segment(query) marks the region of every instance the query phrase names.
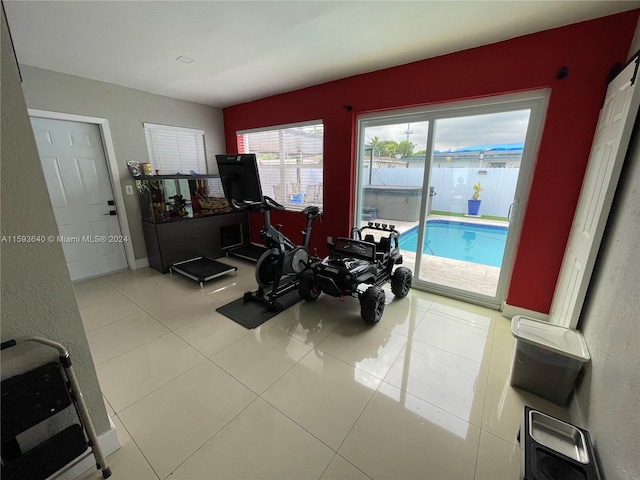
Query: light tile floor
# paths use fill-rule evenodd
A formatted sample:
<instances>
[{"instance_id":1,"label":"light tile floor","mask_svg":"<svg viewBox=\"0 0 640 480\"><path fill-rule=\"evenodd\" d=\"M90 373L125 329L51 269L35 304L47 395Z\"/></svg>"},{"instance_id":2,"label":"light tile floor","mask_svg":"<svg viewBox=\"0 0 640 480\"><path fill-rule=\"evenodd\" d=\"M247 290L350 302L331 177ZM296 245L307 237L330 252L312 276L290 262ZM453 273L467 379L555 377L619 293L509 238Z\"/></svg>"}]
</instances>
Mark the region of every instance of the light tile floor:
<instances>
[{"instance_id":1,"label":"light tile floor","mask_svg":"<svg viewBox=\"0 0 640 480\"><path fill-rule=\"evenodd\" d=\"M357 299L347 298L344 303L323 294L316 302L296 304L256 329L248 331L214 310L255 287L252 264L229 258L239 269L238 274L211 281L201 290L197 283L179 276L163 275L149 268L124 272L76 284L76 293L108 412L114 421L122 447L108 458L115 479L368 479L511 480L519 478L520 452L516 437L524 404L569 421L568 411L534 395L511 388L508 381L513 343L508 320L495 311L414 290L404 299L396 300L388 289L385 312L379 324L371 327L360 319ZM102 478L93 470L80 477L84 480Z\"/></svg>"}]
</instances>

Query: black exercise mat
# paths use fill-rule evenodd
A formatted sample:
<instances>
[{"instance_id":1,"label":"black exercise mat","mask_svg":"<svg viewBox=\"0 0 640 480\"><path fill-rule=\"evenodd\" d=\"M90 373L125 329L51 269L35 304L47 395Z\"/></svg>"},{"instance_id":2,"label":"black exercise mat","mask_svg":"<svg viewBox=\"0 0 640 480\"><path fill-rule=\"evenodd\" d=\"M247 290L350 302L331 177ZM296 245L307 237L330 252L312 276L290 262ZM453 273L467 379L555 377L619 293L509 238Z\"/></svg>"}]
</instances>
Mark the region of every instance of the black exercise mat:
<instances>
[{"instance_id":1,"label":"black exercise mat","mask_svg":"<svg viewBox=\"0 0 640 480\"><path fill-rule=\"evenodd\" d=\"M272 311L268 309L266 303L249 300L245 301L242 297L215 310L248 329L256 328L273 317L302 300L296 288L278 299L278 303L282 305L281 309Z\"/></svg>"}]
</instances>

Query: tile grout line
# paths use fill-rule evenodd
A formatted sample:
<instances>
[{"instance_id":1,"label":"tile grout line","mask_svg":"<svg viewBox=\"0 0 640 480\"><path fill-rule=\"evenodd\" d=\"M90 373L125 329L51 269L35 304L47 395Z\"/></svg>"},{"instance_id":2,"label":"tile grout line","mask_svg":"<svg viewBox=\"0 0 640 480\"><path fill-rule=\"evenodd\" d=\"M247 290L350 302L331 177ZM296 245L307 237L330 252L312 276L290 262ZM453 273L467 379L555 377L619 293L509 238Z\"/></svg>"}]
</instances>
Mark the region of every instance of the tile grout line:
<instances>
[{"instance_id":1,"label":"tile grout line","mask_svg":"<svg viewBox=\"0 0 640 480\"><path fill-rule=\"evenodd\" d=\"M240 411L219 428L218 430L201 445L197 448L181 462L175 467L172 470L167 476L162 478L161 480L167 479L173 475L178 469L198 452L203 448L215 437L221 432L240 415L245 411L259 399L262 398L256 394L256 398L255 398ZM252 391L252 393L256 393Z\"/></svg>"},{"instance_id":2,"label":"tile grout line","mask_svg":"<svg viewBox=\"0 0 640 480\"><path fill-rule=\"evenodd\" d=\"M135 445L137 449L145 460L150 469L152 470L156 478L160 480L160 476L155 469L147 457L144 453L140 446L129 430L126 425L116 412L115 416L116 416L131 439L131 440Z\"/></svg>"}]
</instances>

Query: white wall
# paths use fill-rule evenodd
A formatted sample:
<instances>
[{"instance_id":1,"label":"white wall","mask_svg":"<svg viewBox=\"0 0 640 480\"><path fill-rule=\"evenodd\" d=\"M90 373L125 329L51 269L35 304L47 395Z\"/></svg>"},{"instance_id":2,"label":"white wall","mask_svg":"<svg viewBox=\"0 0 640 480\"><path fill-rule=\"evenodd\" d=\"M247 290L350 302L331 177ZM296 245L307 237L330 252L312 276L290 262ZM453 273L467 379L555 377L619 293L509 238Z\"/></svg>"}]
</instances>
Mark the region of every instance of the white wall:
<instances>
[{"instance_id":1,"label":"white wall","mask_svg":"<svg viewBox=\"0 0 640 480\"><path fill-rule=\"evenodd\" d=\"M86 337L60 243L23 243L3 242L1 246L1 266L2 342L24 335L38 335L61 343L69 350L82 391L98 434L106 433L110 427ZM0 165L1 199L2 211L0 226L2 236L34 235L57 236L58 232L28 115L14 57L3 16L1 46L1 141L2 161ZM30 369L46 360L56 359L58 355L55 350L46 347L24 348L17 346L2 352L2 378Z\"/></svg>"},{"instance_id":2,"label":"white wall","mask_svg":"<svg viewBox=\"0 0 640 480\"><path fill-rule=\"evenodd\" d=\"M37 68L21 65L24 95L28 108L33 109L59 112L108 119L119 171L116 183L121 185L136 259L147 258L137 197L126 194L125 185L132 185L135 193L135 184L126 167L127 160L149 161L143 126L144 122L202 129L205 133L205 144L209 173L217 173L214 154L225 152L223 118L221 109L152 94L132 89Z\"/></svg>"}]
</instances>

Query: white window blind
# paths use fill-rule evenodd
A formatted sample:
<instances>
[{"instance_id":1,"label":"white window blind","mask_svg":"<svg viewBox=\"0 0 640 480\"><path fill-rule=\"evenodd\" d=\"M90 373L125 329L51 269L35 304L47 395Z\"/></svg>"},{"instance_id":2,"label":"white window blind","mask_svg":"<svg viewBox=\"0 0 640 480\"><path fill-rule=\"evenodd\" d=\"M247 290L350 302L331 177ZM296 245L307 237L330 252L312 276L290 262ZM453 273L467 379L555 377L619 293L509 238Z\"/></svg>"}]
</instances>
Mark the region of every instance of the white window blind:
<instances>
[{"instance_id":1,"label":"white window blind","mask_svg":"<svg viewBox=\"0 0 640 480\"><path fill-rule=\"evenodd\" d=\"M277 126L269 128L237 132L238 153L255 153L258 161L258 166L263 194L271 197L289 209L300 210L309 205L322 206L323 192L323 152L324 128L322 122Z\"/></svg>"},{"instance_id":2,"label":"white window blind","mask_svg":"<svg viewBox=\"0 0 640 480\"><path fill-rule=\"evenodd\" d=\"M188 174L192 171L198 174L207 174L204 141L204 131L196 129L144 123L146 137L152 171L167 175L173 175L177 173Z\"/></svg>"}]
</instances>

